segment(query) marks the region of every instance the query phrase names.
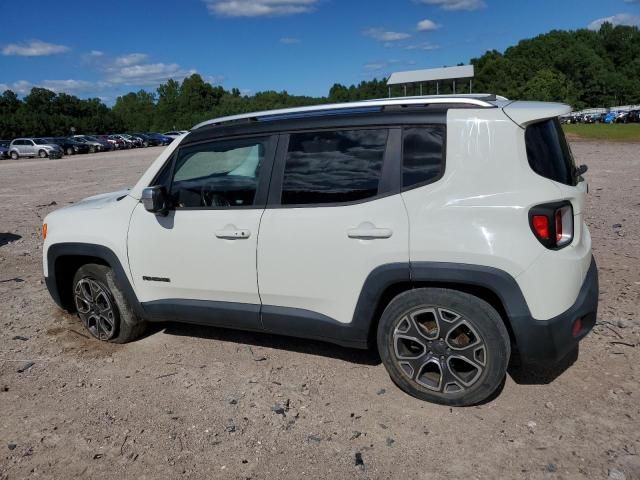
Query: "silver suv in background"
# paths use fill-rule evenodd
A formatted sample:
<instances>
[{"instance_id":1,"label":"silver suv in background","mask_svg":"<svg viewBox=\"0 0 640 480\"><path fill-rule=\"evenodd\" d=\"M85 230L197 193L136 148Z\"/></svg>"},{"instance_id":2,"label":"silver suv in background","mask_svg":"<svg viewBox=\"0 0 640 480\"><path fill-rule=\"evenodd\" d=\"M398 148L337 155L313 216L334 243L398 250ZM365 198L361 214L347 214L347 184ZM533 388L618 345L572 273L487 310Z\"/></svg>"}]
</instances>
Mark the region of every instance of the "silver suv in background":
<instances>
[{"instance_id":1,"label":"silver suv in background","mask_svg":"<svg viewBox=\"0 0 640 480\"><path fill-rule=\"evenodd\" d=\"M9 150L9 154L12 159L16 160L22 157L35 157L37 156L41 158L61 158L63 154L62 148L41 138L17 138L10 143Z\"/></svg>"}]
</instances>

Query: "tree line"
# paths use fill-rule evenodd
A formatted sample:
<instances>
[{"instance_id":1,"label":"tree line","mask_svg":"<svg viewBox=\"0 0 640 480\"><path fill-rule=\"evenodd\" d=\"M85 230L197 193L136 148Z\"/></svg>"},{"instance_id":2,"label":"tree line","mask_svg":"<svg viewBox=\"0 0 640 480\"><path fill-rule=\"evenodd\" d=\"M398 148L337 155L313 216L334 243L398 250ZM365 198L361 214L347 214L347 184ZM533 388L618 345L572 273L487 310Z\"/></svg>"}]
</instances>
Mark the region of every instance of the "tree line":
<instances>
[{"instance_id":1,"label":"tree line","mask_svg":"<svg viewBox=\"0 0 640 480\"><path fill-rule=\"evenodd\" d=\"M118 97L111 109L97 98L83 99L63 93L57 93L41 88L34 88L23 99L8 89L0 97L0 138L14 138L18 136L55 136L68 135L73 127L77 132L90 133L164 131L174 129L188 129L200 121L225 115L330 102L342 102L387 97L388 89L385 79L376 79L349 86L335 83L325 97L294 96L286 92L266 91L245 97L237 88L229 90L205 82L200 75L194 74L181 81L169 80L159 86L155 92L141 90ZM493 50L470 61L475 67L474 91L491 92L513 99L520 99L565 102L577 109L640 103L640 31L637 27L615 26L605 23L599 30L553 31L531 39L523 40L503 53ZM403 87L394 86L391 93L396 97L404 94ZM435 93L435 85L424 85L423 94ZM439 93L451 93L452 85L442 84ZM418 85L408 87L407 95L418 94Z\"/></svg>"}]
</instances>

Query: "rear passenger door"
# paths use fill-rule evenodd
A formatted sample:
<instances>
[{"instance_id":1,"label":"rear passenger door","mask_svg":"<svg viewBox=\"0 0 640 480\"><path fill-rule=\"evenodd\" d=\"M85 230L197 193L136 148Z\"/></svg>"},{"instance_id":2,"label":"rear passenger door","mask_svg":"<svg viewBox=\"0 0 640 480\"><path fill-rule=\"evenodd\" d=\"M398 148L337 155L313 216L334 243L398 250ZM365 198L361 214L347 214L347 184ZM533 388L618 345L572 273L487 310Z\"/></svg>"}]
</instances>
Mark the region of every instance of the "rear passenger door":
<instances>
[{"instance_id":1,"label":"rear passenger door","mask_svg":"<svg viewBox=\"0 0 640 480\"><path fill-rule=\"evenodd\" d=\"M35 154L35 145L33 141L31 140L23 140L23 145L20 146L20 153L21 155L30 156L34 156Z\"/></svg>"},{"instance_id":2,"label":"rear passenger door","mask_svg":"<svg viewBox=\"0 0 640 480\"><path fill-rule=\"evenodd\" d=\"M299 325L312 318L322 321L332 320L344 324L351 323L357 301L366 278L377 267L384 264L409 261L407 216L400 194L400 147L401 129L374 127L300 132L281 135L269 195L269 201L261 222L258 244L258 280L264 327L268 330L299 332L306 327Z\"/></svg>"}]
</instances>

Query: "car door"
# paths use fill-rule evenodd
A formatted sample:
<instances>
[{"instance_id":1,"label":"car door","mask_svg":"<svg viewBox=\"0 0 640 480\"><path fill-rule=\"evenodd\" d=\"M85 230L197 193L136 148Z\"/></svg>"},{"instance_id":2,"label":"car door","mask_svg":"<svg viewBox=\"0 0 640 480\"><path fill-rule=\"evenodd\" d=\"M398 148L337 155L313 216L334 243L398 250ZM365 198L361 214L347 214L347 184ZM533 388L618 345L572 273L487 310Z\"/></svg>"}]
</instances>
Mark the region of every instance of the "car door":
<instances>
[{"instance_id":1,"label":"car door","mask_svg":"<svg viewBox=\"0 0 640 480\"><path fill-rule=\"evenodd\" d=\"M20 147L21 151L21 155L28 156L34 156L35 154L35 145L33 141L28 139L27 140L23 140L23 145Z\"/></svg>"},{"instance_id":2,"label":"car door","mask_svg":"<svg viewBox=\"0 0 640 480\"><path fill-rule=\"evenodd\" d=\"M157 216L146 211L142 204L137 205L131 217L128 239L129 262L136 292L145 309L152 317L181 320L216 325L259 329L260 300L257 287L256 254L259 224L264 209L277 137L260 136L256 137L214 140L180 146L155 183L167 186L171 207L166 216Z\"/></svg>"},{"instance_id":3,"label":"car door","mask_svg":"<svg viewBox=\"0 0 640 480\"><path fill-rule=\"evenodd\" d=\"M262 318L265 329L306 336L306 329L318 327L304 324L316 321L328 328L350 324L363 286L370 273L381 265L400 262L408 266L409 258L407 215L399 191L399 148L400 128L368 128L298 132L281 138L270 191L269 204L262 218L258 246L258 282L263 305ZM337 330L329 329L310 336L332 338Z\"/></svg>"}]
</instances>

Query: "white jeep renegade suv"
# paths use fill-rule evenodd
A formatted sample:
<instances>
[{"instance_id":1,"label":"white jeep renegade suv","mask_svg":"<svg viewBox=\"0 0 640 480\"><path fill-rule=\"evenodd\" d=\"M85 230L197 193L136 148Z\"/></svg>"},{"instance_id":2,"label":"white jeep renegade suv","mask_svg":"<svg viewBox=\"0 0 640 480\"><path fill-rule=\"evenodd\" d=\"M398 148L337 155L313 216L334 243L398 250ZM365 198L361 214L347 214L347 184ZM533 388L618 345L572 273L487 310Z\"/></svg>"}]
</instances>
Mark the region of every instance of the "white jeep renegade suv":
<instances>
[{"instance_id":1,"label":"white jeep renegade suv","mask_svg":"<svg viewBox=\"0 0 640 480\"><path fill-rule=\"evenodd\" d=\"M127 342L141 334L146 322L177 321L318 339L360 349L375 345L394 383L417 398L450 405L471 405L485 400L501 385L511 356L526 364L553 364L572 352L596 321L598 282L589 232L583 221L586 185L581 176L587 168L577 168L556 117L571 111L565 104L514 102L488 95L403 98L282 110L220 118L201 124L165 150L131 190L96 196L51 213L45 220L44 275L52 298L63 308L76 312L90 333L102 341Z\"/></svg>"}]
</instances>

